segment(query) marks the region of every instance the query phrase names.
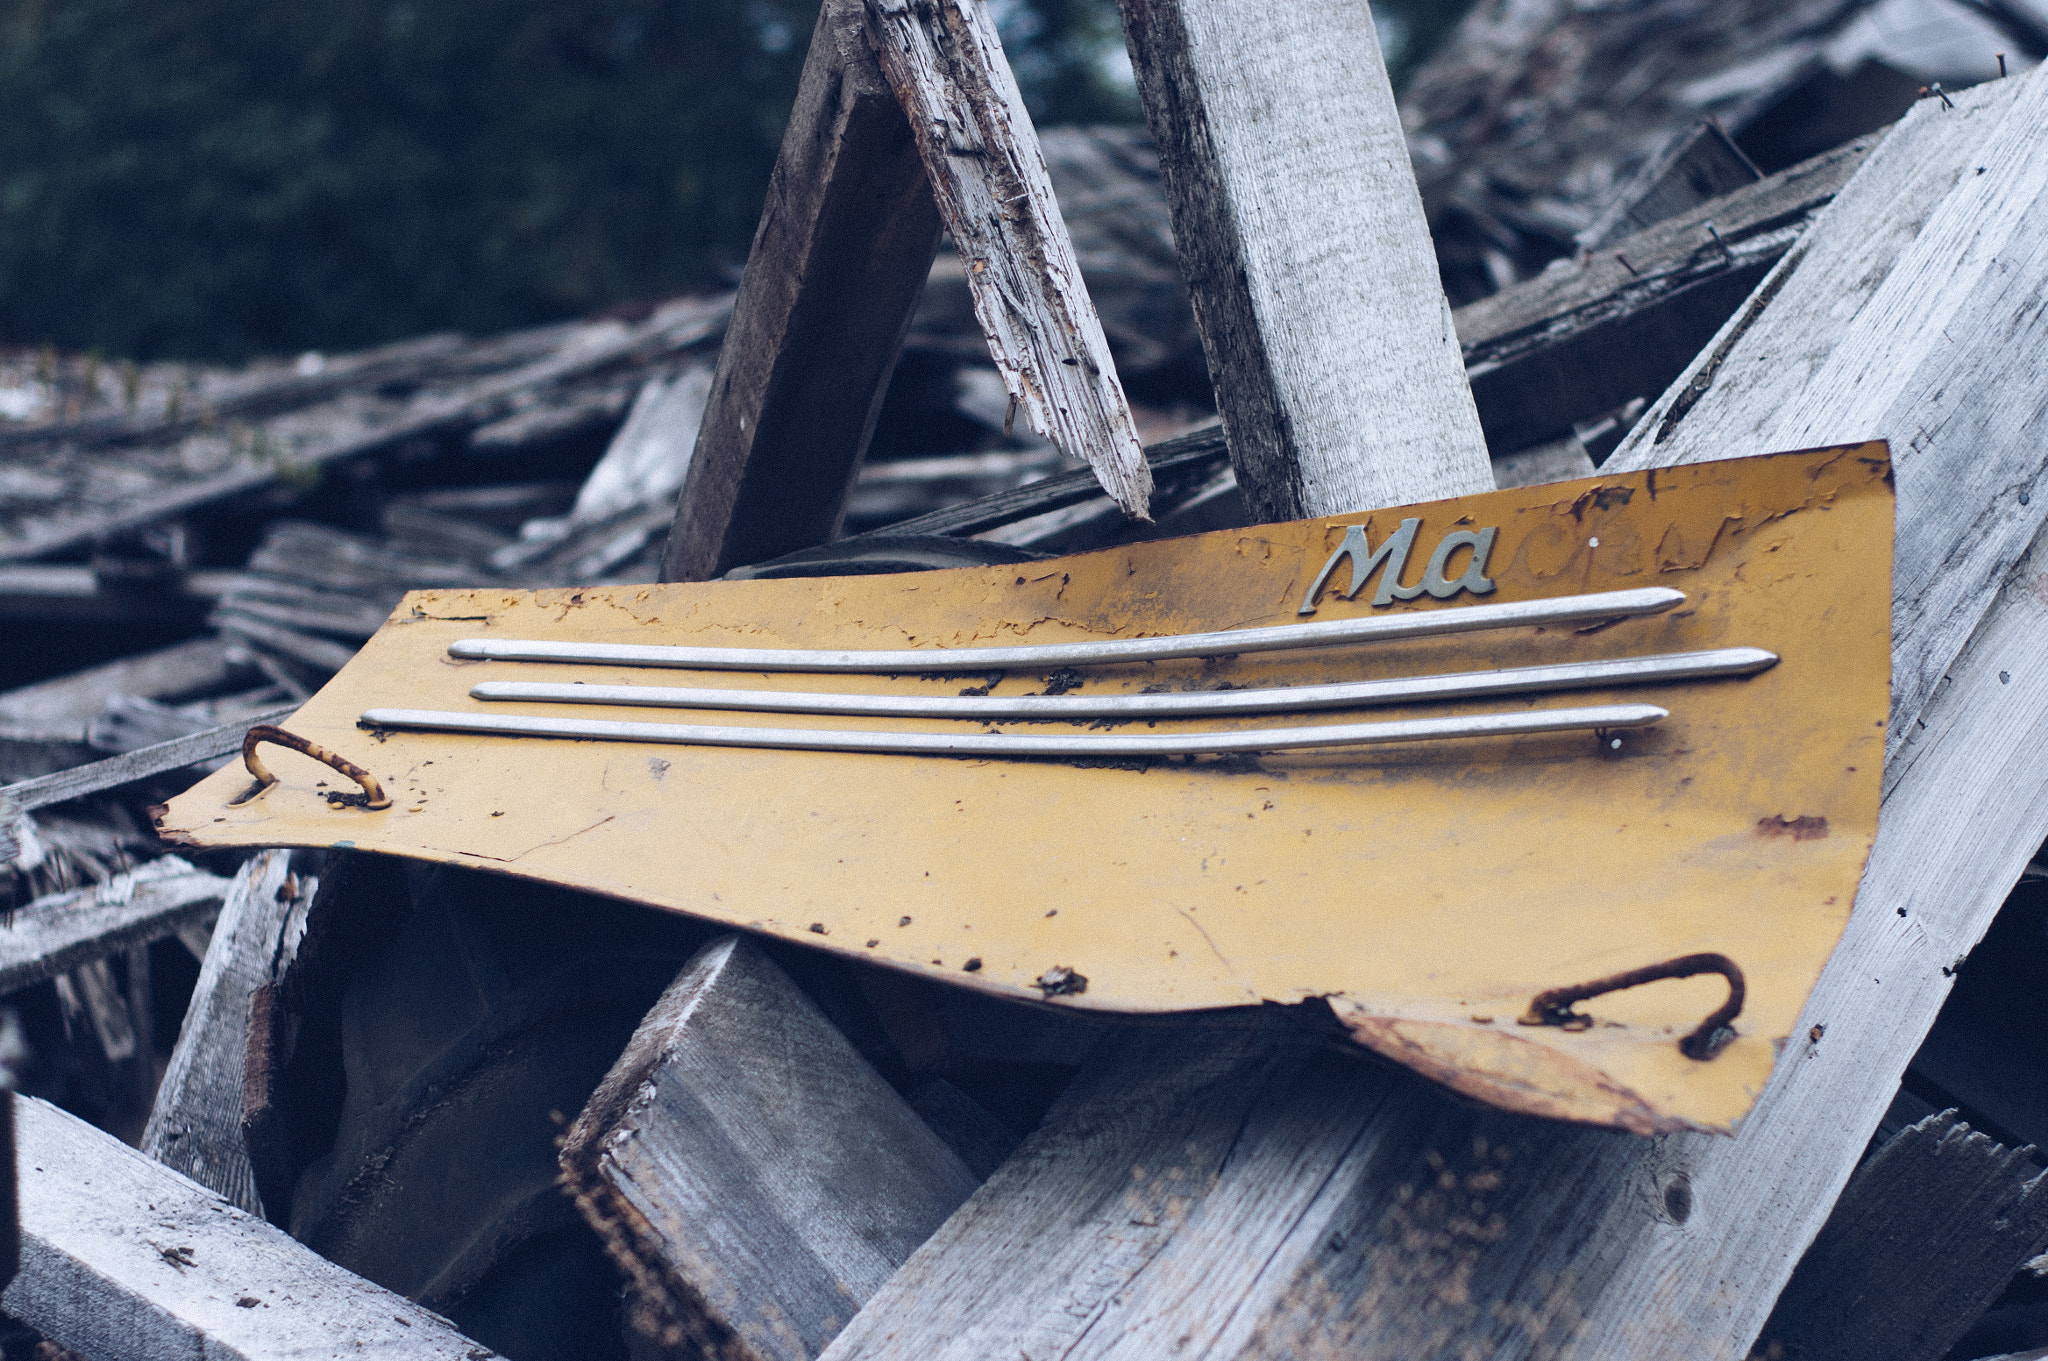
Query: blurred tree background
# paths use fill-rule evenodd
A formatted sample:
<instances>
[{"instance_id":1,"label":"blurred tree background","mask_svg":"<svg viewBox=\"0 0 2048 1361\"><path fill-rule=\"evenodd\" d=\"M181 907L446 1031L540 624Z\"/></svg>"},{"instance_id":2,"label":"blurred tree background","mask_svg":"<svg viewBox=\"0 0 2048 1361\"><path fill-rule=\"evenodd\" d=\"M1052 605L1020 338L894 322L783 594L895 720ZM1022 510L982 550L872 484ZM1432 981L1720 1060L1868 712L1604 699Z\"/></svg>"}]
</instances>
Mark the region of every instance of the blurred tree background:
<instances>
[{"instance_id":1,"label":"blurred tree background","mask_svg":"<svg viewBox=\"0 0 2048 1361\"><path fill-rule=\"evenodd\" d=\"M318 5L261 0L0 0L0 344L43 344L133 358L243 359L253 354L356 348L440 329L485 333L719 283L744 261L816 11L816 0L326 0ZM992 0L1025 96L1040 123L1139 120L1113 0ZM1454 23L1465 0L1385 0L1375 8L1397 83Z\"/></svg>"}]
</instances>

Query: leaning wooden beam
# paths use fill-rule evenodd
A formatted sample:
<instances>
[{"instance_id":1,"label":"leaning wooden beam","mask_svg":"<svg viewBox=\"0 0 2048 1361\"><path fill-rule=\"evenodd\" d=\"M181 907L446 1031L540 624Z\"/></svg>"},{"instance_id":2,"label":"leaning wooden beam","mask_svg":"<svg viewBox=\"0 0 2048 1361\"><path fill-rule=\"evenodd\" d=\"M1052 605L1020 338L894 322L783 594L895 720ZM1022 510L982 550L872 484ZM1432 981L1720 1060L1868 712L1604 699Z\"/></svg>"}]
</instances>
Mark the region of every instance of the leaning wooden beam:
<instances>
[{"instance_id":1,"label":"leaning wooden beam","mask_svg":"<svg viewBox=\"0 0 2048 1361\"><path fill-rule=\"evenodd\" d=\"M1339 1355L1361 1361L1472 1354L1513 1361L1670 1356L1738 1361L1857 1159L1913 1050L1947 994L1950 970L1985 928L2048 830L2048 605L2034 591L2048 563L2048 537L2014 573L1929 715L1882 809L1885 827L1847 931L1766 1094L1735 1139L1679 1135L1650 1140L1476 1109L1419 1080L1358 1058L1303 1054L1303 1040L1285 1031L1170 1047L1154 1036L1104 1053L1015 1155L874 1297L825 1355L824 1361L909 1356L938 1361L1023 1353L1081 1361L1198 1354L1216 1361Z\"/></svg>"},{"instance_id":2,"label":"leaning wooden beam","mask_svg":"<svg viewBox=\"0 0 2048 1361\"><path fill-rule=\"evenodd\" d=\"M2048 1179L2033 1166L2029 1149L2008 1149L1963 1122L1953 1110L1925 1118L1902 1132L1859 1169L1790 1281L1760 1339L1760 1353L1826 1361L1882 1356L1889 1361L1941 1361L2048 1241Z\"/></svg>"},{"instance_id":3,"label":"leaning wooden beam","mask_svg":"<svg viewBox=\"0 0 2048 1361\"><path fill-rule=\"evenodd\" d=\"M10 809L14 815L122 786L240 751L249 728L286 718L300 706L293 704L262 711L245 719L137 749L109 759L0 787L0 813Z\"/></svg>"},{"instance_id":4,"label":"leaning wooden beam","mask_svg":"<svg viewBox=\"0 0 2048 1361\"><path fill-rule=\"evenodd\" d=\"M1891 438L1899 493L1894 595L1893 719L1887 749L1895 751L1982 615L1982 602L2048 519L2048 477L2037 455L2048 430L2037 358L2048 343L2048 321L2029 305L2048 284L2042 256L2048 200L2048 80L2037 74L1977 87L1949 101L1923 101L1885 138L1806 240L1782 261L1675 385L1642 417L1610 466L1631 469L1871 437Z\"/></svg>"},{"instance_id":5,"label":"leaning wooden beam","mask_svg":"<svg viewBox=\"0 0 2048 1361\"><path fill-rule=\"evenodd\" d=\"M1120 0L1124 28L1161 165L1183 275L1188 284L1239 480L1258 521L1289 520L1493 489L1486 449L1369 9L1334 0L1276 6L1252 0Z\"/></svg>"},{"instance_id":6,"label":"leaning wooden beam","mask_svg":"<svg viewBox=\"0 0 2048 1361\"><path fill-rule=\"evenodd\" d=\"M1469 305L1454 313L1469 380L1489 446L1498 457L1569 432L1575 424L1663 391L1701 349L1853 174L1882 134L1872 134L1714 200Z\"/></svg>"},{"instance_id":7,"label":"leaning wooden beam","mask_svg":"<svg viewBox=\"0 0 2048 1361\"><path fill-rule=\"evenodd\" d=\"M0 1299L1 1308L67 1349L98 1361L151 1361L171 1357L258 1361L347 1356L482 1361L495 1355L436 1315L321 1258L291 1238L90 1125L42 1101L0 1093L15 1113L20 1173L22 1268Z\"/></svg>"},{"instance_id":8,"label":"leaning wooden beam","mask_svg":"<svg viewBox=\"0 0 2048 1361\"><path fill-rule=\"evenodd\" d=\"M664 557L663 580L699 580L833 538L908 325L937 248L940 222L909 125L877 66L863 31L860 0L828 0L821 11L718 365Z\"/></svg>"},{"instance_id":9,"label":"leaning wooden beam","mask_svg":"<svg viewBox=\"0 0 2048 1361\"><path fill-rule=\"evenodd\" d=\"M147 944L201 923L219 909L231 881L195 868L174 857L165 857L134 873L121 875L100 885L48 895L14 911L0 923L0 995L10 993L120 951Z\"/></svg>"},{"instance_id":10,"label":"leaning wooden beam","mask_svg":"<svg viewBox=\"0 0 2048 1361\"><path fill-rule=\"evenodd\" d=\"M318 880L292 874L290 852L265 850L243 866L226 895L187 1013L142 1140L142 1152L201 1183L253 1215L263 1213L242 1131L244 1072L251 999L258 988L273 981L279 961L290 961Z\"/></svg>"},{"instance_id":11,"label":"leaning wooden beam","mask_svg":"<svg viewBox=\"0 0 2048 1361\"><path fill-rule=\"evenodd\" d=\"M640 1324L665 1354L805 1361L817 1355L853 1313L975 1188L975 1178L776 965L740 936L726 936L701 950L657 1003L566 1137L562 1157L565 1181L634 1284Z\"/></svg>"},{"instance_id":12,"label":"leaning wooden beam","mask_svg":"<svg viewBox=\"0 0 2048 1361\"><path fill-rule=\"evenodd\" d=\"M1734 1139L1689 1134L1643 1140L1470 1109L1416 1079L1358 1065L1292 1080L1282 1071L1234 1128L1229 1158L1175 1201L1172 1234L1129 1237L1084 1191L1094 1168L1082 1134L1124 1118L1115 1080L1135 1073L1128 1050L1107 1052L1079 1090L1012 1160L1028 1177L999 1172L873 1299L827 1354L828 1361L885 1354L937 1358L1008 1354L1048 1335L1064 1358L1201 1354L1214 1360L1339 1354L1363 1359L1467 1354L1562 1361L1654 1355L1741 1359L1843 1185L1949 990L1953 968L1983 933L2048 829L2048 604L2036 587L2048 570L2048 533L2009 571L1972 581L1950 614L1900 619L1894 649L1911 660L1958 615L1978 625L1889 765L1881 826L1850 921L1763 1096ZM1954 145L1943 117L1975 106L1924 104L1889 136L1861 173L1883 182L1903 163L1986 204L1981 230L2010 270L1968 329L1950 328L1956 377L1939 409L1983 407L1993 418L1966 447L1931 439L1955 484L2038 489L2048 445L2013 409L2042 413L2037 300L2048 288L2048 251L2026 248L2005 212L2046 231L2012 184L2048 174L2037 146ZM1898 542L1899 580L1916 582L1949 558L1992 495L1948 492L1901 474L1901 521L1928 527ZM1923 215L1895 178L1881 195L1843 194L1805 242L1809 259L1865 249L1898 211L1906 241ZM1839 380L1872 396L1872 410L1841 412L1844 439L1901 409L1887 350L1865 341L1860 350L1877 368ZM1178 1098L1131 1112L1129 1119L1181 1121L1210 1097L1199 1060L1187 1060ZM1932 225L1893 260L1918 272L1971 257ZM1880 316L1839 318L1823 308L1779 336L1820 348ZM1012 1238L1036 1205L1093 1231ZM2017 142L2046 121L2020 103L2010 130Z\"/></svg>"},{"instance_id":13,"label":"leaning wooden beam","mask_svg":"<svg viewBox=\"0 0 2048 1361\"><path fill-rule=\"evenodd\" d=\"M1150 481L1134 422L1054 194L1036 135L998 38L990 7L978 0L865 0L870 31L881 65L909 117L947 228L964 264L973 305L1012 400L1032 429L1063 450L1085 459L1127 516L1148 516Z\"/></svg>"}]
</instances>

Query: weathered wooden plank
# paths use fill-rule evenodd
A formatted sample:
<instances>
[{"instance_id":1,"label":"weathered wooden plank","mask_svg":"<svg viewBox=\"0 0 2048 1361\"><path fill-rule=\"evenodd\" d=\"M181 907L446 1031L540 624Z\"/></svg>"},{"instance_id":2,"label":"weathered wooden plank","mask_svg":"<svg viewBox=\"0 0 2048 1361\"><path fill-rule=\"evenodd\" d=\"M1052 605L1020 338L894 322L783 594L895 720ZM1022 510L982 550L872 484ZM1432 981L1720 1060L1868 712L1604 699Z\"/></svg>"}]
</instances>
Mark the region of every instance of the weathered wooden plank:
<instances>
[{"instance_id":1,"label":"weathered wooden plank","mask_svg":"<svg viewBox=\"0 0 2048 1361\"><path fill-rule=\"evenodd\" d=\"M290 852L265 850L244 865L226 895L191 1002L141 1143L143 1152L201 1183L253 1215L263 1213L242 1131L244 1071L251 997L260 986L272 982L280 961L288 961L296 946L317 879L292 873Z\"/></svg>"},{"instance_id":2,"label":"weathered wooden plank","mask_svg":"<svg viewBox=\"0 0 2048 1361\"><path fill-rule=\"evenodd\" d=\"M239 751L250 727L288 717L299 706L289 705L265 710L248 718L144 747L110 758L0 788L0 812L11 808L15 814L114 788Z\"/></svg>"},{"instance_id":3,"label":"weathered wooden plank","mask_svg":"<svg viewBox=\"0 0 2048 1361\"><path fill-rule=\"evenodd\" d=\"M1928 1117L1903 1131L1858 1170L1787 1285L1759 1339L1759 1350L1815 1361L1850 1361L1880 1354L1890 1361L1940 1361L1999 1296L2022 1265L2048 1244L2048 1184L2033 1165L2027 1149L2007 1149L1947 1111Z\"/></svg>"},{"instance_id":4,"label":"weathered wooden plank","mask_svg":"<svg viewBox=\"0 0 2048 1361\"><path fill-rule=\"evenodd\" d=\"M664 558L663 580L697 580L832 539L938 242L939 218L911 131L867 44L859 0L830 0L822 8L715 376Z\"/></svg>"},{"instance_id":5,"label":"weathered wooden plank","mask_svg":"<svg viewBox=\"0 0 2048 1361\"><path fill-rule=\"evenodd\" d=\"M110 954L147 944L207 920L220 906L230 881L190 866L175 857L166 857L104 884L43 897L13 912L0 925L0 994L11 993Z\"/></svg>"},{"instance_id":6,"label":"weathered wooden plank","mask_svg":"<svg viewBox=\"0 0 2048 1361\"><path fill-rule=\"evenodd\" d=\"M1812 215L1831 201L1880 138L1873 134L1659 223L1614 244L1564 263L1454 312L1470 383L1490 448L1497 457L1570 432L1572 426L1638 398L1652 398L1672 382L1803 232Z\"/></svg>"},{"instance_id":7,"label":"weathered wooden plank","mask_svg":"<svg viewBox=\"0 0 2048 1361\"><path fill-rule=\"evenodd\" d=\"M227 642L211 635L138 654L64 676L0 693L0 725L46 731L82 732L86 722L98 715L112 696L126 695L163 700L225 688L248 669L231 662Z\"/></svg>"},{"instance_id":8,"label":"weathered wooden plank","mask_svg":"<svg viewBox=\"0 0 2048 1361\"><path fill-rule=\"evenodd\" d=\"M444 1319L321 1258L290 1237L80 1120L40 1100L0 1094L13 1105L19 1150L23 1269L0 1297L0 1307L61 1345L97 1361L158 1361L172 1357L257 1361L376 1357L483 1361L495 1353L459 1333Z\"/></svg>"},{"instance_id":9,"label":"weathered wooden plank","mask_svg":"<svg viewBox=\"0 0 2048 1361\"><path fill-rule=\"evenodd\" d=\"M2048 406L2036 365L2014 362L2048 347L2048 321L2037 301L2048 284L2048 81L2038 73L1973 89L1950 102L1925 100L1893 129L1799 247L1785 257L1685 374L1642 418L1611 464L1624 470L1872 437L1891 438L1899 490L1898 552L1894 580L1894 636L1911 642L1894 657L1891 747L1895 750L1979 619L1987 588L2002 579L2048 515L2048 477L2037 454L2048 434Z\"/></svg>"},{"instance_id":10,"label":"weathered wooden plank","mask_svg":"<svg viewBox=\"0 0 2048 1361\"><path fill-rule=\"evenodd\" d=\"M565 1175L585 1213L636 1282L642 1325L670 1355L693 1345L730 1357L809 1358L818 1354L856 1309L974 1189L975 1178L774 963L739 936L726 936L702 949L660 999L569 1132L561 1154Z\"/></svg>"},{"instance_id":11,"label":"weathered wooden plank","mask_svg":"<svg viewBox=\"0 0 2048 1361\"><path fill-rule=\"evenodd\" d=\"M1212 1086L1216 1065L1239 1061L1189 1040L1182 1053L1112 1050L1088 1068L1028 1142L866 1306L824 1359L914 1354L932 1361L993 1355L1146 1357L1177 1352L1221 1359L1339 1355L1368 1361L1471 1354L1502 1358L1740 1357L1855 1164L1911 1053L1946 996L1954 963L1984 930L2048 825L2048 537L2014 573L1899 764L1856 912L1768 1091L1735 1139L1683 1134L1643 1140L1475 1109L1413 1077L1334 1055L1227 1102ZM1157 1211L1115 1212L1105 1168L1129 1182L1169 1169L1174 1199ZM1185 1123L1212 1109L1224 1127L1205 1140L1190 1140Z\"/></svg>"},{"instance_id":12,"label":"weathered wooden plank","mask_svg":"<svg viewBox=\"0 0 2048 1361\"><path fill-rule=\"evenodd\" d=\"M1729 136L1718 120L1710 118L1674 135L1659 153L1644 164L1578 239L1581 246L1589 250L1607 246L1681 213L1763 179L1762 173Z\"/></svg>"},{"instance_id":13,"label":"weathered wooden plank","mask_svg":"<svg viewBox=\"0 0 2048 1361\"><path fill-rule=\"evenodd\" d=\"M1346 1127L1324 1123L1352 1089L1390 1080L1365 1071L1314 1083L1314 1100L1261 1099L1212 1187L1181 1200L1171 1242L1123 1257L1101 1242L1074 1252L1004 1237L1003 1225L1033 1205L1086 1197L1086 1158L1048 1158L1025 1180L998 1175L902 1274L874 1298L829 1354L992 1355L1024 1345L1035 1329L1054 1330L1050 1353L1232 1357L1480 1355L1508 1358L1741 1357L1849 1174L1948 990L1954 964L1984 932L2048 824L2048 535L2015 569L1962 590L1954 613L1982 621L1888 767L1883 822L1850 923L1765 1094L1734 1140L1682 1134L1642 1141L1469 1110L1408 1076L1376 1107L1361 1098ZM1969 335L1979 365L1946 392L1943 405L2040 406L2032 348L2002 346L2043 290L2013 281L2007 326ZM1979 503L1901 479L1901 520L1941 531L1899 540L1902 579L1933 571ZM2048 443L2011 421L1990 427L1972 453L2009 486L2033 487ZM1062 1131L1118 1118L1111 1097L1065 1106L1013 1163L1058 1146ZM1938 622L1925 613L1900 621L1894 645L1912 659ZM1842 213L1814 228L1816 253L1837 233L1867 234L1867 221ZM1236 1251L1255 1204L1286 1208L1256 1231L1260 1252ZM2009 158L1979 179L2025 180L2041 171ZM984 1311L1000 1320L955 1351L953 1339ZM1995 216L2023 196L1979 191ZM1198 1080L1180 1085L1189 1108L1205 1099ZM1169 1099L1153 1119L1186 1118ZM1876 384L1881 415L1897 390ZM1334 1168L1313 1151L1342 1147Z\"/></svg>"},{"instance_id":14,"label":"weathered wooden plank","mask_svg":"<svg viewBox=\"0 0 2048 1361\"><path fill-rule=\"evenodd\" d=\"M1278 521L1488 490L1492 485L1483 439L1370 12L1363 6L1328 0L1275 7L1250 0L1120 0L1125 32L1161 164L1178 247L1239 479L1257 520Z\"/></svg>"},{"instance_id":15,"label":"weathered wooden plank","mask_svg":"<svg viewBox=\"0 0 2048 1361\"><path fill-rule=\"evenodd\" d=\"M944 221L963 260L974 309L1009 394L1031 429L1067 452L1086 459L1108 494L1133 518L1147 518L1151 482L1129 406L1053 192L1037 137L1000 44L989 7L975 0L865 0L869 30L882 68L908 116Z\"/></svg>"}]
</instances>

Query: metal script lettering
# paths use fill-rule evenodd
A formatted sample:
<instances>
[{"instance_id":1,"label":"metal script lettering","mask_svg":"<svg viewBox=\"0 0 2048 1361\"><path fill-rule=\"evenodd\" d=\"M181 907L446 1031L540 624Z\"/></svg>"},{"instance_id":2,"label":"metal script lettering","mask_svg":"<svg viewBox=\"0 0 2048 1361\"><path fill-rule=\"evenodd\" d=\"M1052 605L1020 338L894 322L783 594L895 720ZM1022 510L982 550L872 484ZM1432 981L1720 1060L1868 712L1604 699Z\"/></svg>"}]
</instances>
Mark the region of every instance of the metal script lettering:
<instances>
[{"instance_id":1,"label":"metal script lettering","mask_svg":"<svg viewBox=\"0 0 2048 1361\"><path fill-rule=\"evenodd\" d=\"M1305 616L1316 612L1318 596L1343 560L1351 561L1351 587L1339 593L1346 598L1354 598L1377 569L1381 581L1370 602L1376 607L1417 598L1426 592L1436 599L1447 599L1463 590L1479 596L1493 592L1495 583L1485 575L1486 563L1499 530L1492 528L1477 531L1459 530L1446 534L1432 554L1420 584L1405 587L1400 582L1422 521L1418 518L1408 518L1375 549L1371 546L1363 525L1345 526L1345 536L1304 595L1298 613ZM1471 549L1471 560L1461 576L1453 579L1445 574L1452 554L1460 547Z\"/></svg>"}]
</instances>

